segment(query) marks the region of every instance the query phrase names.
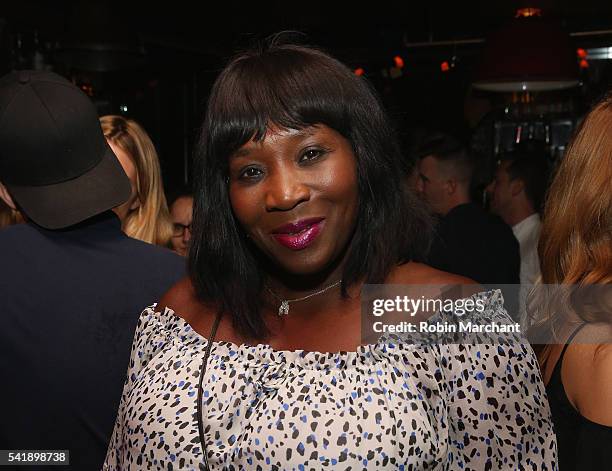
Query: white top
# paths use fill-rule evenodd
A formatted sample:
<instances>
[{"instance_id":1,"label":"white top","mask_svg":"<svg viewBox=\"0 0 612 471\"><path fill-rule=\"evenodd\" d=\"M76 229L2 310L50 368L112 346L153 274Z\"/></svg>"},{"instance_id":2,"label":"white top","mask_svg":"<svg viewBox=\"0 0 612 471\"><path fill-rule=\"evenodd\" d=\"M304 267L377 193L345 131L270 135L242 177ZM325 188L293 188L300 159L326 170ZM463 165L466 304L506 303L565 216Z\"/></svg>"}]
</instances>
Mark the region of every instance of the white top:
<instances>
[{"instance_id":1,"label":"white top","mask_svg":"<svg viewBox=\"0 0 612 471\"><path fill-rule=\"evenodd\" d=\"M520 323L524 331L529 324L526 312L526 299L529 292L541 274L538 253L537 251L541 225L540 218L538 213L534 213L512 227L513 232L520 245L520 280L521 286L519 292L519 307Z\"/></svg>"},{"instance_id":2,"label":"white top","mask_svg":"<svg viewBox=\"0 0 612 471\"><path fill-rule=\"evenodd\" d=\"M213 341L203 384L202 416L211 470L317 470L321 469L384 470L440 470L556 470L556 446L546 394L533 350L527 344L469 345L421 345L388 342L360 346L357 351L331 353L277 350L268 345L238 345L225 341ZM201 364L208 342L172 311L156 312L154 305L142 312L135 336L129 368L116 423L103 469L109 471L172 469L201 470L202 450L197 427L197 390ZM509 321L500 291L478 294L485 302L485 316Z\"/></svg>"},{"instance_id":3,"label":"white top","mask_svg":"<svg viewBox=\"0 0 612 471\"><path fill-rule=\"evenodd\" d=\"M537 250L538 243L541 225L539 214L535 213L512 227L513 232L520 245L520 255L521 259L520 274L520 278L521 284L534 284L537 279L540 275L540 268Z\"/></svg>"}]
</instances>

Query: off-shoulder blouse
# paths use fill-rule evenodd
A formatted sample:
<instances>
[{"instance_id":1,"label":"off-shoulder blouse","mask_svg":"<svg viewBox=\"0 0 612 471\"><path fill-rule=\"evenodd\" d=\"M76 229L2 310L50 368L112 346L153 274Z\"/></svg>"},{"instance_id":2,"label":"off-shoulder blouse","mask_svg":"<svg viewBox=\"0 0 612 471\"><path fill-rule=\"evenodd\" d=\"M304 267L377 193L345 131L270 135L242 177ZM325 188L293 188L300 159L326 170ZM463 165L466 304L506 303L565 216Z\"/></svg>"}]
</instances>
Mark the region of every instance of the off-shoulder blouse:
<instances>
[{"instance_id":1,"label":"off-shoulder blouse","mask_svg":"<svg viewBox=\"0 0 612 471\"><path fill-rule=\"evenodd\" d=\"M318 470L323 469L362 470L407 469L422 470L556 470L556 445L546 395L533 350L526 343L469 345L459 344L420 345L382 340L375 344L361 346L354 352L277 351L268 345L238 345L225 341L213 341L203 384L202 416L210 470ZM155 305L144 310L139 320L120 408L103 470L166 469L202 470L202 449L198 432L197 393L201 363L208 341L171 310L156 311ZM507 319L500 291L476 294L486 302L485 316Z\"/></svg>"}]
</instances>

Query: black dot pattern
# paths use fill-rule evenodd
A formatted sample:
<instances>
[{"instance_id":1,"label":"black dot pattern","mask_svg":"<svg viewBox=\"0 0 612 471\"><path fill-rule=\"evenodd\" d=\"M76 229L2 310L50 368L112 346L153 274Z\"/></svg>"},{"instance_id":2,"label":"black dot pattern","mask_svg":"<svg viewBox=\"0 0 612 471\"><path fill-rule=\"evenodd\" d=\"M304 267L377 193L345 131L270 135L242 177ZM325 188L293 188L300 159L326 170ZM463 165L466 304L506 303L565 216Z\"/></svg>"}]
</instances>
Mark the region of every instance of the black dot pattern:
<instances>
[{"instance_id":1,"label":"black dot pattern","mask_svg":"<svg viewBox=\"0 0 612 471\"><path fill-rule=\"evenodd\" d=\"M318 470L322 469L367 470L556 470L556 447L546 395L532 349L526 345L414 345L388 341L359 347L355 352L329 353L273 350L269 345L238 345L221 341L213 343L205 378L202 408L209 463L211 470ZM207 341L169 309L158 313L152 305L140 317L117 421L103 470L203 470L196 410L198 377ZM499 298L486 293L489 311L504 311Z\"/></svg>"}]
</instances>

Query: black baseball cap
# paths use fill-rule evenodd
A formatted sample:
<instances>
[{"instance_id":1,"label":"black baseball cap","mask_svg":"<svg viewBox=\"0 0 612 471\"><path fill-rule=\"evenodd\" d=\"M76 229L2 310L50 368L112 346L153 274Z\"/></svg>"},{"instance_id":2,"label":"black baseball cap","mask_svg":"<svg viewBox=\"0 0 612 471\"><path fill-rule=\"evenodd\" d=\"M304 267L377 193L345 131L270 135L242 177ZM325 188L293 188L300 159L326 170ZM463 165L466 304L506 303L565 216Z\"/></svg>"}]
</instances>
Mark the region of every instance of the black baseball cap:
<instances>
[{"instance_id":1,"label":"black baseball cap","mask_svg":"<svg viewBox=\"0 0 612 471\"><path fill-rule=\"evenodd\" d=\"M0 181L4 184L19 207L34 223L49 229L61 229L78 223L121 204L127 200L131 193L131 185L121 165L104 137L94 104L81 90L64 78L52 72L24 70L10 73L0 79Z\"/></svg>"}]
</instances>

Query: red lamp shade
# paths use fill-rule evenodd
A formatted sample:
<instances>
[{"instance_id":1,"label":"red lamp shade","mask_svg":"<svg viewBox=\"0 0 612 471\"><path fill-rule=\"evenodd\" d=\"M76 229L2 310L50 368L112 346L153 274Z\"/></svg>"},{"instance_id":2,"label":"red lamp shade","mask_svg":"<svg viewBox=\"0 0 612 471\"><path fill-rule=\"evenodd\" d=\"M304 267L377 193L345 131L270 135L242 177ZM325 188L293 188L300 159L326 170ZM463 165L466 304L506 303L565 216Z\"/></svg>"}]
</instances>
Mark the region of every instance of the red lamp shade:
<instances>
[{"instance_id":1,"label":"red lamp shade","mask_svg":"<svg viewBox=\"0 0 612 471\"><path fill-rule=\"evenodd\" d=\"M489 91L505 92L557 90L573 87L579 83L575 49L571 46L569 35L555 22L537 16L514 18L509 24L491 36L487 41L481 62L475 73L474 88Z\"/></svg>"}]
</instances>

